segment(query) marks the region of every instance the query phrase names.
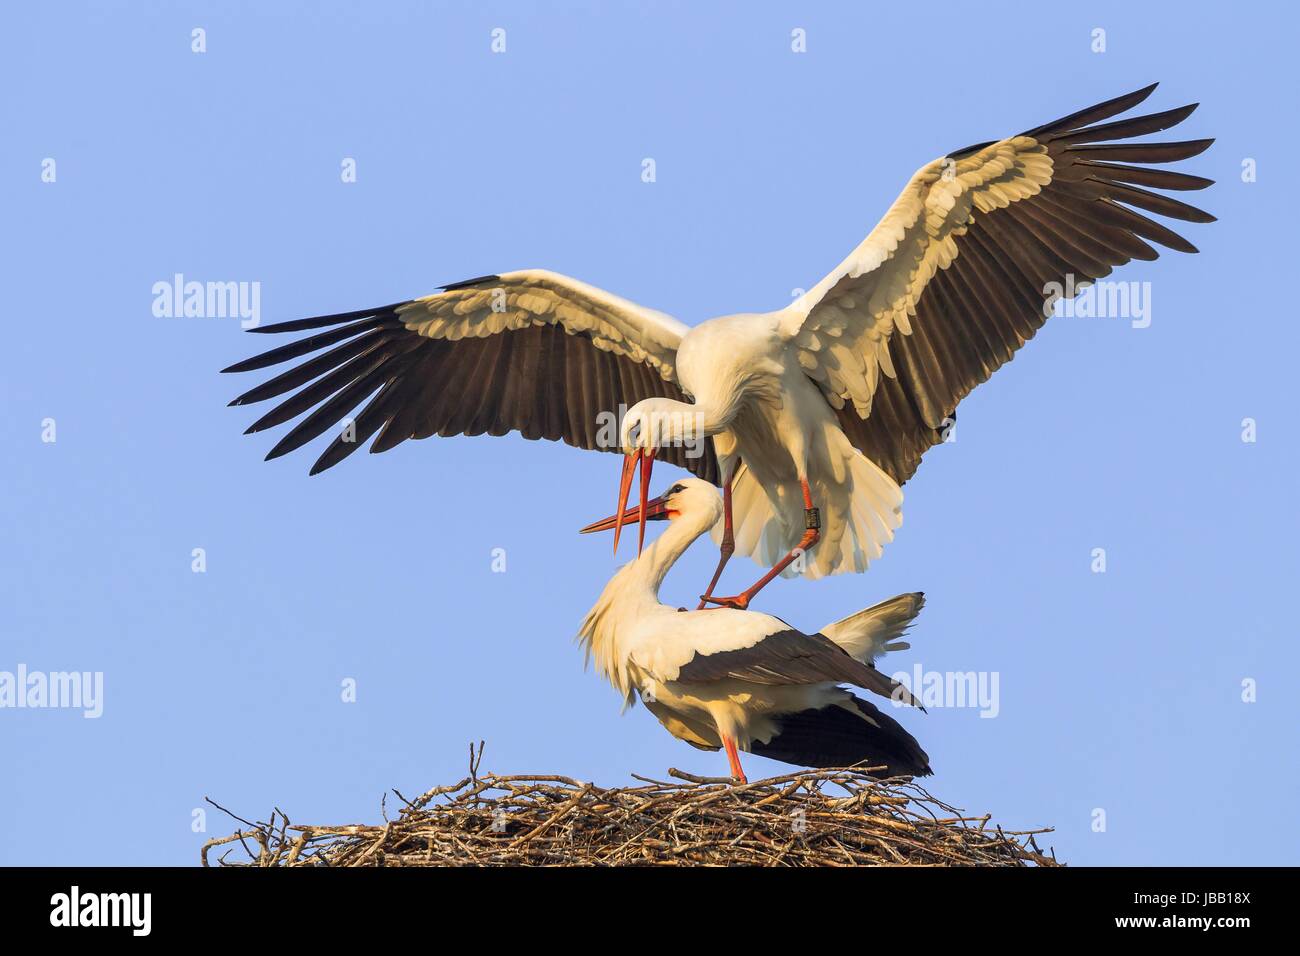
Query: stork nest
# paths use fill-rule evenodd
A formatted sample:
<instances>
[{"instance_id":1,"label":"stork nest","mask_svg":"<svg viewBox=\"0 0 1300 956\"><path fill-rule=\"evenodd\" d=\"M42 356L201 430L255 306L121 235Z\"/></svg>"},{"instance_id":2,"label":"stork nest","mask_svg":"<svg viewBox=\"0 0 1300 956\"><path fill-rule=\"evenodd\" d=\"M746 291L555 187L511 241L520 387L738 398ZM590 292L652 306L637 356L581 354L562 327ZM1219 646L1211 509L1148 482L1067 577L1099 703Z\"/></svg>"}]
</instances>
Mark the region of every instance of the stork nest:
<instances>
[{"instance_id":1,"label":"stork nest","mask_svg":"<svg viewBox=\"0 0 1300 956\"><path fill-rule=\"evenodd\" d=\"M203 866L210 866L209 851L226 846L216 861L219 866L619 866L623 865L782 866L908 865L1059 866L1053 851L1042 852L1035 839L1051 829L1011 831L990 823L990 816L971 817L933 797L910 778L872 779L869 768L801 771L736 786L727 778L705 778L670 769L676 783L636 776L641 786L606 788L560 775L478 773L476 758L471 756L470 775L451 785L435 787L412 801L393 791L403 804L396 818L374 825L295 825L277 808L266 823L237 819L244 828L207 842L200 853Z\"/></svg>"}]
</instances>

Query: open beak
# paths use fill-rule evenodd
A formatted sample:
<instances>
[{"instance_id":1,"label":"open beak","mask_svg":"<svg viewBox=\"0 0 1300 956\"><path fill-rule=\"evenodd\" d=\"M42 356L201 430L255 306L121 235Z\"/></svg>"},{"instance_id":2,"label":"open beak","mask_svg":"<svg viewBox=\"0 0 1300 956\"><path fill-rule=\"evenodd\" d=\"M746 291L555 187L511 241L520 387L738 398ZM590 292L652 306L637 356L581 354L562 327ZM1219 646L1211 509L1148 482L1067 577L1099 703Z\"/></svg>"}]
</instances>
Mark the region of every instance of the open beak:
<instances>
[{"instance_id":1,"label":"open beak","mask_svg":"<svg viewBox=\"0 0 1300 956\"><path fill-rule=\"evenodd\" d=\"M639 449L626 455L622 467L616 513L605 520L608 524L601 522L583 529L580 533L613 527L615 531L614 548L616 553L623 524L630 522L630 516L636 514L639 526L638 554L642 551L649 503L647 499L655 453L655 449ZM640 484L638 509L627 510L627 502L638 463L640 464Z\"/></svg>"},{"instance_id":2,"label":"open beak","mask_svg":"<svg viewBox=\"0 0 1300 956\"><path fill-rule=\"evenodd\" d=\"M595 522L581 529L580 533L589 533L613 529L615 533L615 549L623 525L637 521L639 526L638 554L642 550L646 522L652 520L666 520L669 513L662 496L647 500L647 493L654 452L643 454L639 452L628 456L624 464L619 496L618 509L615 514ZM639 503L631 508L626 507L632 478L639 459L642 477Z\"/></svg>"}]
</instances>

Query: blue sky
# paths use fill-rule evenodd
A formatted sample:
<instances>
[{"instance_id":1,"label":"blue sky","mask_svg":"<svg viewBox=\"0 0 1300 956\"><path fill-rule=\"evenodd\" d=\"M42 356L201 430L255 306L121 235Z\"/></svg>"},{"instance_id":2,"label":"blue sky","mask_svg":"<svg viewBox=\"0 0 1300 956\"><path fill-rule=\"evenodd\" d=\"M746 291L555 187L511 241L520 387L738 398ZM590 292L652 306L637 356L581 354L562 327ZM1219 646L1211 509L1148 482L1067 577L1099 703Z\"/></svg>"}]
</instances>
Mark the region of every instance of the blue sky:
<instances>
[{"instance_id":1,"label":"blue sky","mask_svg":"<svg viewBox=\"0 0 1300 956\"><path fill-rule=\"evenodd\" d=\"M240 436L257 413L224 405L253 381L216 372L264 345L229 318L155 318L151 286L172 277L260 283L264 323L396 301L469 276L530 266L557 269L695 323L720 313L777 308L828 271L868 232L916 167L956 147L1001 137L1160 79L1151 110L1201 101L1182 138L1217 136L1215 148L1180 167L1219 181L1193 198L1221 221L1183 230L1203 252L1130 265L1113 277L1149 283L1152 323L1059 317L961 408L956 442L932 450L905 491L904 528L867 575L773 584L759 606L809 630L903 590L925 590L930 601L895 668L998 673L999 716L954 707L901 715L932 756L936 795L1011 826L1054 826L1057 854L1077 864L1294 864L1300 836L1263 818L1296 798L1296 426L1290 396L1298 334L1279 284L1293 273L1285 210L1294 208L1293 13L1184 4L1020 6L853 4L101 4L13 7L0 34L2 249L9 322L1 356L0 670L103 672L104 711L0 709L0 863L193 864L204 839L231 829L215 811L197 834L191 818L206 794L251 819L277 806L314 823L375 820L386 788L414 792L462 776L469 740L487 739L486 769L567 773L611 785L671 767L721 774L725 760L676 742L640 707L620 717L616 694L584 666L571 636L614 568L608 544L573 532L612 509L618 459L517 437L414 441L308 479L309 453L262 463L274 436ZM706 581L716 553L699 544L667 580L665 600L684 602ZM724 579L739 589L757 569L737 561ZM749 756L750 779L784 767ZM193 28L206 29L206 53L191 52ZM791 52L793 29L806 30L807 53ZM341 182L343 159L356 160L357 182ZM1092 572L1093 548L1106 549L1106 573ZM506 30L506 53L489 49L496 27ZM656 160L656 182L641 181L643 159Z\"/></svg>"}]
</instances>

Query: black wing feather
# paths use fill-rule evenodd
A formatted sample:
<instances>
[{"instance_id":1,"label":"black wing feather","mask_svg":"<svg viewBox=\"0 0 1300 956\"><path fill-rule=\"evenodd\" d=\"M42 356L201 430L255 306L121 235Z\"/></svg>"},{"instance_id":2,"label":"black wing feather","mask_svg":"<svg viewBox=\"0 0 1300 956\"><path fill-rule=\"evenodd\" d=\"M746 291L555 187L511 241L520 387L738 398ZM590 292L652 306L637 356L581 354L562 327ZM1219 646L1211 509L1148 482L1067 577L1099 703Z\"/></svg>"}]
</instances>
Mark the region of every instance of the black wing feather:
<instances>
[{"instance_id":1,"label":"black wing feather","mask_svg":"<svg viewBox=\"0 0 1300 956\"><path fill-rule=\"evenodd\" d=\"M768 685L809 684L829 682L852 684L886 697L895 697L913 706L919 706L904 686L880 673L873 665L861 663L821 633L809 634L790 628L769 635L751 646L708 654L697 653L679 669L676 680L685 683L706 683L729 679Z\"/></svg>"},{"instance_id":2,"label":"black wing feather","mask_svg":"<svg viewBox=\"0 0 1300 956\"><path fill-rule=\"evenodd\" d=\"M777 718L779 731L766 743L754 740L748 750L755 754L795 765L818 768L842 768L858 766L884 767L882 776L889 777L902 775L925 776L932 774L928 756L913 736L896 721L867 701L851 696L845 706L831 705L820 709L803 711ZM856 714L848 710L848 705L857 709Z\"/></svg>"},{"instance_id":3,"label":"black wing feather","mask_svg":"<svg viewBox=\"0 0 1300 956\"><path fill-rule=\"evenodd\" d=\"M881 376L866 420L848 403L836 412L839 423L852 443L901 484L911 477L927 449L943 441L960 401L1004 363L1044 324L1045 288L1073 276L1076 289L1101 278L1131 259L1154 260L1159 253L1148 242L1191 254L1197 248L1178 233L1132 208L1186 222L1214 222L1212 214L1149 190L1195 190L1212 185L1212 180L1149 166L1188 159L1206 150L1213 139L1155 143L1114 142L1173 128L1193 113L1196 104L1102 123L1140 104L1156 89L1154 84L1025 132L1044 146L1053 163L1052 180L1035 195L972 217L965 234L955 238L959 255L928 282L918 301L911 334L892 334L887 347L898 378ZM957 159L989 144L949 154Z\"/></svg>"},{"instance_id":4,"label":"black wing feather","mask_svg":"<svg viewBox=\"0 0 1300 956\"><path fill-rule=\"evenodd\" d=\"M316 461L310 472L316 474L342 461L375 435L370 451L386 451L408 439L440 435L520 432L525 438L559 440L584 449L618 451L597 442L599 417L655 395L687 400L679 388L646 366L611 352L597 349L588 334L570 334L558 325L542 324L485 336L450 340L426 338L405 328L397 304L252 328L258 334L323 330L230 366L225 372L253 371L309 356L297 365L238 396L231 405L251 404L293 392L248 428L251 434L307 415L272 448L267 459L279 457L322 435L363 403L350 432L345 429ZM716 484L720 478L711 439L702 454L689 459L683 447L664 448L660 457ZM446 286L451 290L498 281L498 276L485 276Z\"/></svg>"}]
</instances>

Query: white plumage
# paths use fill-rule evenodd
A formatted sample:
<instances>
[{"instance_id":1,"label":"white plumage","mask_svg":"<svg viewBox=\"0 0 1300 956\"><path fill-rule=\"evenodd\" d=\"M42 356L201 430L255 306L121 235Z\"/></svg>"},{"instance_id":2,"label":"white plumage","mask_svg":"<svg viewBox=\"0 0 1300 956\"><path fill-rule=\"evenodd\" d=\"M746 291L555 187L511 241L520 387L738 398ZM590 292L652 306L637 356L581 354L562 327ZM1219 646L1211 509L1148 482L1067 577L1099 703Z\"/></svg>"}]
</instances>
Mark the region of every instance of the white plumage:
<instances>
[{"instance_id":1,"label":"white plumage","mask_svg":"<svg viewBox=\"0 0 1300 956\"><path fill-rule=\"evenodd\" d=\"M908 647L898 639L924 603L919 593L904 595L829 625L819 634L803 634L771 615L729 608L683 611L660 603L657 593L665 575L689 545L722 517L722 500L713 486L694 478L678 481L661 497L646 504L649 519L669 518L669 528L612 578L582 624L579 636L596 667L622 695L627 706L639 697L671 733L702 749L727 748L734 776L743 780L736 749L810 766L880 765L889 773L929 774L928 757L897 722L839 685L855 684L904 703L913 703L905 688L876 671L872 662L883 653ZM636 520L639 509L631 509L585 528L603 531Z\"/></svg>"},{"instance_id":2,"label":"white plumage","mask_svg":"<svg viewBox=\"0 0 1300 956\"><path fill-rule=\"evenodd\" d=\"M1192 222L1212 222L1213 216L1150 188L1178 191L1205 188L1210 180L1153 166L1193 157L1213 141L1130 142L1183 122L1195 106L1103 123L1147 99L1154 85L1014 136L956 151L921 167L864 242L797 301L774 312L717 317L694 328L577 280L542 270L523 270L456 283L431 296L385 307L255 328L258 333L312 330L312 335L228 368L242 372L320 353L234 400L241 405L297 391L249 427L256 432L308 414L268 453L275 458L349 420L311 470L328 469L375 435L370 451L384 451L411 437L509 432L626 454L618 511L622 511L639 460L643 501L656 454L724 488L724 520L713 530L723 552L705 597L741 609L777 572L815 577L866 568L892 539L902 520L902 486L926 450L944 439L962 398L1013 356L1047 319L1055 287L1078 291L1128 260L1157 258L1150 241L1184 252L1197 251L1185 238L1134 209ZM748 555L773 570L738 595L714 599L713 590L732 552Z\"/></svg>"}]
</instances>

